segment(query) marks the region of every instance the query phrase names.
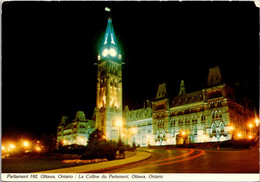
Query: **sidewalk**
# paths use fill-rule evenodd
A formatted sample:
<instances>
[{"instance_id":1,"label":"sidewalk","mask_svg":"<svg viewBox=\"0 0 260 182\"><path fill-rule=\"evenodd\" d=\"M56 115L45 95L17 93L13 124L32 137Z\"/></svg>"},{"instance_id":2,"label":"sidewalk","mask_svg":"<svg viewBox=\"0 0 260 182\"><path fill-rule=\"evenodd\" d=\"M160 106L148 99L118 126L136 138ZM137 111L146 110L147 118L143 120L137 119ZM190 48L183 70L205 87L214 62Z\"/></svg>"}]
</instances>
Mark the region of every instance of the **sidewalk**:
<instances>
[{"instance_id":1,"label":"sidewalk","mask_svg":"<svg viewBox=\"0 0 260 182\"><path fill-rule=\"evenodd\" d=\"M151 154L146 152L138 151L137 151L136 155L125 159L115 160L114 161L102 162L94 164L85 165L73 167L57 169L45 171L36 172L39 173L85 173L94 171L103 170L107 168L112 168L117 166L118 167L122 165L133 163L147 159L152 156L151 155Z\"/></svg>"}]
</instances>

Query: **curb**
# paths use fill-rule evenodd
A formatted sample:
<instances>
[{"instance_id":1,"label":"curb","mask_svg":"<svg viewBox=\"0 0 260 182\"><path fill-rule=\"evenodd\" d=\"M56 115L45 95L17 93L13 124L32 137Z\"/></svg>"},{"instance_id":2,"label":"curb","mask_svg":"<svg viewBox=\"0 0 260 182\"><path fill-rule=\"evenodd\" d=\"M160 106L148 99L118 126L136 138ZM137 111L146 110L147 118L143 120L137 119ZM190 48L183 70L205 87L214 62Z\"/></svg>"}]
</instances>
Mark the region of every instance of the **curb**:
<instances>
[{"instance_id":1,"label":"curb","mask_svg":"<svg viewBox=\"0 0 260 182\"><path fill-rule=\"evenodd\" d=\"M92 173L101 172L107 170L109 170L120 167L130 164L136 163L147 159L151 157L151 154L147 152L142 151L138 151L137 154L137 155L130 157L126 159L116 160L112 161L104 162L93 164L77 166L65 168L56 169L44 171L34 172L37 173Z\"/></svg>"},{"instance_id":2,"label":"curb","mask_svg":"<svg viewBox=\"0 0 260 182\"><path fill-rule=\"evenodd\" d=\"M101 173L105 171L114 169L127 166L131 164L133 164L144 161L145 160L151 158L152 155L149 153L150 155L148 157L144 158L141 160L136 161L127 163L120 165L115 166L106 168L103 168L95 170L86 171L85 173Z\"/></svg>"}]
</instances>

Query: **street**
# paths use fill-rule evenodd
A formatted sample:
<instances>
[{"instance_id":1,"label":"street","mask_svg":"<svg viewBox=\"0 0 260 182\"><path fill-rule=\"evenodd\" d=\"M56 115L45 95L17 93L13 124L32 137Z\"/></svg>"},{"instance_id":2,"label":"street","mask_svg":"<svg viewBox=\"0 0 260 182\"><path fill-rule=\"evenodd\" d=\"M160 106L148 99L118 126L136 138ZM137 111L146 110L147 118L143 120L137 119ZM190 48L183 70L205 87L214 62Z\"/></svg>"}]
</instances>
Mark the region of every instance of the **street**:
<instances>
[{"instance_id":1,"label":"street","mask_svg":"<svg viewBox=\"0 0 260 182\"><path fill-rule=\"evenodd\" d=\"M144 161L139 162L134 164L130 164L122 166L121 167L99 172L106 173L259 173L259 150L257 147L252 149L246 150L231 150L227 151L223 150L205 149L144 149L140 149L152 153L152 157Z\"/></svg>"}]
</instances>

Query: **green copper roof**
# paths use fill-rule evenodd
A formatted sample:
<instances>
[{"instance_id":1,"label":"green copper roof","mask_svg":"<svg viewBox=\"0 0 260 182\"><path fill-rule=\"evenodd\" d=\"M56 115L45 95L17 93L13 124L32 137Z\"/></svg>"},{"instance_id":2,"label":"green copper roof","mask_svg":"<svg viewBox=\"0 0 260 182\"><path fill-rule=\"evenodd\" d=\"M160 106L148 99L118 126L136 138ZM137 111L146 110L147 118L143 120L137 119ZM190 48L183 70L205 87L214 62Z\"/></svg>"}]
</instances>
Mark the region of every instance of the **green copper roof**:
<instances>
[{"instance_id":1,"label":"green copper roof","mask_svg":"<svg viewBox=\"0 0 260 182\"><path fill-rule=\"evenodd\" d=\"M109 17L108 22L105 35L103 45L111 45L116 46L116 40L114 31L112 23L112 19L110 18Z\"/></svg>"}]
</instances>

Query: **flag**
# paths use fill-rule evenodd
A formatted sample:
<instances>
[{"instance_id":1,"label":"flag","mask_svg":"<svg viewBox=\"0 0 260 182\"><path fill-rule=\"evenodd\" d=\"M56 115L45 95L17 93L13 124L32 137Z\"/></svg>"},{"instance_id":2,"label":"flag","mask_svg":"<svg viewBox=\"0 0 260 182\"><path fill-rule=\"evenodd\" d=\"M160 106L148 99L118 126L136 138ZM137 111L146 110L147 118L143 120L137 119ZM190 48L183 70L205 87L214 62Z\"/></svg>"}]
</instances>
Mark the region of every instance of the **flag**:
<instances>
[{"instance_id":1,"label":"flag","mask_svg":"<svg viewBox=\"0 0 260 182\"><path fill-rule=\"evenodd\" d=\"M110 12L110 8L106 7L105 6L105 11L106 11Z\"/></svg>"}]
</instances>

